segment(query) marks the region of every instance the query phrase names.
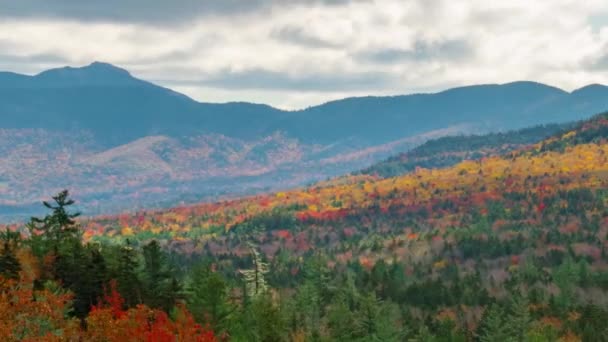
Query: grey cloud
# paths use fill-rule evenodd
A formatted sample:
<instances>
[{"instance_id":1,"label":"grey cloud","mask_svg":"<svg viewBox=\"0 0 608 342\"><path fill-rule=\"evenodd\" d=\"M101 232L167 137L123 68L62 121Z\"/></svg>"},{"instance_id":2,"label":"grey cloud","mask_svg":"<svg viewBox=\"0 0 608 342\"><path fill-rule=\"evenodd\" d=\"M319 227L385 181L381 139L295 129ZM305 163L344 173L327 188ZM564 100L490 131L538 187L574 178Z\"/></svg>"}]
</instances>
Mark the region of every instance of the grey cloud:
<instances>
[{"instance_id":1,"label":"grey cloud","mask_svg":"<svg viewBox=\"0 0 608 342\"><path fill-rule=\"evenodd\" d=\"M27 74L36 74L40 72L41 68L45 69L67 65L71 62L66 58L62 56L53 54L41 53L43 54L20 55L0 54L0 72L9 71Z\"/></svg>"},{"instance_id":2,"label":"grey cloud","mask_svg":"<svg viewBox=\"0 0 608 342\"><path fill-rule=\"evenodd\" d=\"M0 63L45 63L57 64L64 63L66 64L70 61L65 57L54 54L46 53L41 54L23 55L18 55L0 54Z\"/></svg>"},{"instance_id":3,"label":"grey cloud","mask_svg":"<svg viewBox=\"0 0 608 342\"><path fill-rule=\"evenodd\" d=\"M464 59L473 55L474 48L467 40L448 40L440 42L434 42L430 43L422 40L417 40L412 49L383 49L375 51L366 51L355 56L359 60L369 61L382 64L389 64L407 61L421 61L430 60L453 61L459 61Z\"/></svg>"},{"instance_id":4,"label":"grey cloud","mask_svg":"<svg viewBox=\"0 0 608 342\"><path fill-rule=\"evenodd\" d=\"M585 63L584 61L584 67L589 70L594 71L608 71L608 53L596 58L592 59L588 59Z\"/></svg>"},{"instance_id":5,"label":"grey cloud","mask_svg":"<svg viewBox=\"0 0 608 342\"><path fill-rule=\"evenodd\" d=\"M278 72L261 69L247 70L249 71L237 72L225 71L210 76L200 81L174 81L166 80L161 82L174 85L192 85L234 90L284 90L307 91L338 91L369 90L387 87L395 84L397 80L393 74L381 72L363 72L343 74L339 73L331 74L310 74L293 76Z\"/></svg>"},{"instance_id":6,"label":"grey cloud","mask_svg":"<svg viewBox=\"0 0 608 342\"><path fill-rule=\"evenodd\" d=\"M68 19L80 21L100 21L138 23L157 25L186 23L197 18L212 15L237 15L270 9L275 7L297 5L321 5L334 6L362 0L173 0L169 1L163 0L77 0L0 0L0 18L41 18Z\"/></svg>"},{"instance_id":7,"label":"grey cloud","mask_svg":"<svg viewBox=\"0 0 608 342\"><path fill-rule=\"evenodd\" d=\"M304 28L293 26L286 26L275 30L271 33L271 37L281 41L304 46L318 48L335 48L340 47L340 44L325 40L310 33L306 32Z\"/></svg>"},{"instance_id":8,"label":"grey cloud","mask_svg":"<svg viewBox=\"0 0 608 342\"><path fill-rule=\"evenodd\" d=\"M515 20L522 14L522 10L517 8L503 8L499 9L477 9L468 14L468 21L472 24L481 26L485 28L499 27L504 26L506 21L507 22L510 20Z\"/></svg>"}]
</instances>

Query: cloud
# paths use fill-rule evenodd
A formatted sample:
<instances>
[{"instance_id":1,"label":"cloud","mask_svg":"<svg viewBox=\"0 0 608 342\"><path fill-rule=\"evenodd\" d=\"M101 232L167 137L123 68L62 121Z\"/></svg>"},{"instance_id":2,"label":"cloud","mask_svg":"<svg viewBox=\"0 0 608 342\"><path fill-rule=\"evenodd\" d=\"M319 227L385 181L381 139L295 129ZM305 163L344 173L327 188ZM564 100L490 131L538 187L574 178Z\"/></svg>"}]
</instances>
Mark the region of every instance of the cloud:
<instances>
[{"instance_id":1,"label":"cloud","mask_svg":"<svg viewBox=\"0 0 608 342\"><path fill-rule=\"evenodd\" d=\"M474 48L467 40L449 40L438 42L428 42L421 40L417 40L411 49L390 48L377 50L366 51L357 55L356 58L377 63L395 63L407 61L461 61L466 59L472 57Z\"/></svg>"},{"instance_id":2,"label":"cloud","mask_svg":"<svg viewBox=\"0 0 608 342\"><path fill-rule=\"evenodd\" d=\"M303 5L308 6L319 5L334 6L347 4L357 0L215 0L105 0L101 1L89 0L51 0L0 0L0 17L11 18L45 18L66 19L80 21L94 21L132 23L140 23L156 25L187 23L197 18L208 16L227 16L242 15L284 6Z\"/></svg>"},{"instance_id":3,"label":"cloud","mask_svg":"<svg viewBox=\"0 0 608 342\"><path fill-rule=\"evenodd\" d=\"M585 61L584 60L583 66L587 69L591 71L601 72L602 71L608 71L608 52L600 55L596 57L590 58Z\"/></svg>"},{"instance_id":4,"label":"cloud","mask_svg":"<svg viewBox=\"0 0 608 342\"><path fill-rule=\"evenodd\" d=\"M286 26L281 28L273 30L271 37L283 42L315 48L337 48L341 46L340 44L323 39L315 35L308 32L302 27L290 26Z\"/></svg>"},{"instance_id":5,"label":"cloud","mask_svg":"<svg viewBox=\"0 0 608 342\"><path fill-rule=\"evenodd\" d=\"M69 60L62 56L51 54L41 53L43 54L23 55L18 56L16 55L4 54L0 54L0 61L6 63L31 63L36 64L40 63L47 64L65 64L69 62Z\"/></svg>"},{"instance_id":6,"label":"cloud","mask_svg":"<svg viewBox=\"0 0 608 342\"><path fill-rule=\"evenodd\" d=\"M433 0L105 0L0 0L0 69L33 74L52 67L86 65L98 59L128 69L135 76L181 90L202 101L223 101L238 100L267 103L285 108L312 105L345 96L401 94L417 91L435 91L451 86L485 83L503 83L519 80L534 80L567 89L575 89L590 83L608 83L608 3L604 0L541 0L537 1Z\"/></svg>"}]
</instances>

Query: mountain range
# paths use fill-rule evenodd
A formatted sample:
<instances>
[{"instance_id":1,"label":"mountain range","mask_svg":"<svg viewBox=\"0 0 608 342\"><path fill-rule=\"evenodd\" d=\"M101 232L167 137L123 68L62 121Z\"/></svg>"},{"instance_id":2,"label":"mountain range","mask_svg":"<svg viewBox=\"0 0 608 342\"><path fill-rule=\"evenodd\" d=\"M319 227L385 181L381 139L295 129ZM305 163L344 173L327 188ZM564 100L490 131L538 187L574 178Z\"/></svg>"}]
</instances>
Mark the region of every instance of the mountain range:
<instances>
[{"instance_id":1,"label":"mountain range","mask_svg":"<svg viewBox=\"0 0 608 342\"><path fill-rule=\"evenodd\" d=\"M576 121L608 109L608 86L590 85L570 92L535 82L520 82L462 87L431 94L349 98L295 111L280 110L266 105L238 102L218 104L198 102L184 95L136 78L127 71L109 64L96 62L84 67L52 69L33 76L0 72L0 218L6 220L33 213L34 204L63 188L69 188L86 207L80 208L87 214L214 199L225 194L238 195L303 185L363 168L395 154L404 152L431 139L449 135L504 131L542 124Z\"/></svg>"}]
</instances>

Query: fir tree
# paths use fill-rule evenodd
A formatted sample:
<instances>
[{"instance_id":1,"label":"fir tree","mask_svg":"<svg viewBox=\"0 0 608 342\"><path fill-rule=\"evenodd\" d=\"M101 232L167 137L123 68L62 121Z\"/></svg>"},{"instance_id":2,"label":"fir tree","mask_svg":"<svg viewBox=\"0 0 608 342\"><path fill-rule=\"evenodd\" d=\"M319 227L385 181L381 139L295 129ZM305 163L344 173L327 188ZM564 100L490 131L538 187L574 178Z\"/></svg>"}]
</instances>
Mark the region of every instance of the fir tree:
<instances>
[{"instance_id":1,"label":"fir tree","mask_svg":"<svg viewBox=\"0 0 608 342\"><path fill-rule=\"evenodd\" d=\"M510 306L510 311L509 320L507 323L507 325L510 335L515 337L515 341L521 342L525 341L527 333L530 327L531 319L528 307L529 303L526 297L521 295L515 295L511 301Z\"/></svg>"},{"instance_id":2,"label":"fir tree","mask_svg":"<svg viewBox=\"0 0 608 342\"><path fill-rule=\"evenodd\" d=\"M75 239L80 241L80 231L75 219L81 214L78 212L71 213L68 208L75 204L74 200L69 198L69 193L67 189L52 197L54 203L44 201L43 204L46 208L51 210L51 214L47 215L43 218L32 217L27 226L30 230L30 234L35 241L44 243L41 249L38 249L38 252L46 252L50 249L56 249L62 241L71 240Z\"/></svg>"},{"instance_id":3,"label":"fir tree","mask_svg":"<svg viewBox=\"0 0 608 342\"><path fill-rule=\"evenodd\" d=\"M181 294L182 287L177 278L173 276L166 259L165 255L157 241L154 240L143 247L144 263L145 297L145 303L153 308L159 308L169 312L175 305Z\"/></svg>"},{"instance_id":4,"label":"fir tree","mask_svg":"<svg viewBox=\"0 0 608 342\"><path fill-rule=\"evenodd\" d=\"M16 256L16 251L19 245L20 237L18 233L7 230L0 234L0 238L2 242L2 249L0 255L0 275L6 278L17 279L21 270L21 266Z\"/></svg>"},{"instance_id":5,"label":"fir tree","mask_svg":"<svg viewBox=\"0 0 608 342\"><path fill-rule=\"evenodd\" d=\"M479 342L514 341L514 339L510 336L508 327L504 319L505 313L497 304L494 304L485 310L479 329Z\"/></svg>"},{"instance_id":6,"label":"fir tree","mask_svg":"<svg viewBox=\"0 0 608 342\"><path fill-rule=\"evenodd\" d=\"M228 302L228 285L218 272L211 270L211 267L207 265L201 265L192 270L190 282L188 289L189 296L188 307L198 322L209 324L213 327L215 332L224 332L227 328L227 321L230 315L234 310Z\"/></svg>"},{"instance_id":7,"label":"fir tree","mask_svg":"<svg viewBox=\"0 0 608 342\"><path fill-rule=\"evenodd\" d=\"M117 271L117 287L119 292L124 299L126 307L133 307L138 304L142 304L142 293L141 282L137 273L139 266L137 253L129 239L127 240L125 246L120 247Z\"/></svg>"}]
</instances>

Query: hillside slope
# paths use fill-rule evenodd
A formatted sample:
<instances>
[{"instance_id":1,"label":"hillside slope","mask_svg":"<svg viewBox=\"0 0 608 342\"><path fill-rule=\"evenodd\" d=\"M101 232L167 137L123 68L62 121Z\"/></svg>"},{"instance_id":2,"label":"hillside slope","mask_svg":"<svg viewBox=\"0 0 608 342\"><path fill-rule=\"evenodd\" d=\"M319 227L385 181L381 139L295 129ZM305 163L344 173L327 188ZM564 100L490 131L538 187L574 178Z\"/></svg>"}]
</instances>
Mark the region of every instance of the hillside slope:
<instances>
[{"instance_id":1,"label":"hillside slope","mask_svg":"<svg viewBox=\"0 0 608 342\"><path fill-rule=\"evenodd\" d=\"M546 217L551 217L564 210L569 214L574 208L588 203L571 203L570 194L581 192L597 193L599 204L603 204L608 186L608 114L603 114L577 125L574 129L536 144L504 155L464 161L451 167L440 169L418 169L414 173L392 178L380 179L369 176L355 176L322 183L312 187L221 202L182 207L164 211L152 211L120 216L121 224L116 224L117 216L111 216L92 220L88 235L103 238L121 235L121 228L132 228L127 235L143 239L151 237L173 240L189 240L194 249L203 247L208 238L220 232L238 231L245 234L278 229L307 230L313 227L350 226L372 225L378 229L379 222L395 220L402 223L395 229L399 230L416 222L419 229L456 227L477 215L490 217L498 204L501 214L519 223L542 225ZM606 215L605 210L596 213Z\"/></svg>"},{"instance_id":2,"label":"hillside slope","mask_svg":"<svg viewBox=\"0 0 608 342\"><path fill-rule=\"evenodd\" d=\"M407 152L389 158L355 173L373 175L384 178L397 176L413 171L417 168L441 168L450 166L462 161L502 155L507 153L541 141L575 124L553 124L499 133L491 133L483 135L449 136L431 140Z\"/></svg>"}]
</instances>

